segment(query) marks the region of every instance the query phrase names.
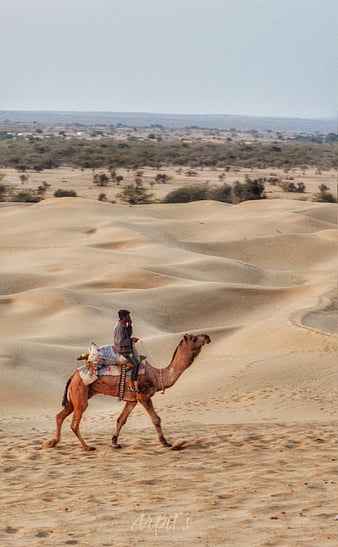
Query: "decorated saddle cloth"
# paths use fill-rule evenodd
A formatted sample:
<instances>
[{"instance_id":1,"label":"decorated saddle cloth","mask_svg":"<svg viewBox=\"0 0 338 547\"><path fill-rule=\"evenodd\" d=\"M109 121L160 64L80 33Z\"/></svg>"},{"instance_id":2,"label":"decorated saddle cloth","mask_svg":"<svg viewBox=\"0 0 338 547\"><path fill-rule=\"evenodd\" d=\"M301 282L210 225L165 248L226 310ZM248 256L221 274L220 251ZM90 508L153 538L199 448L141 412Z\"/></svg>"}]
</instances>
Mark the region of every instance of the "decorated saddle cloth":
<instances>
[{"instance_id":1,"label":"decorated saddle cloth","mask_svg":"<svg viewBox=\"0 0 338 547\"><path fill-rule=\"evenodd\" d=\"M106 375L117 376L121 375L121 365L126 364L127 375L131 375L132 366L124 356L118 353L112 345L98 346L94 343L92 343L87 354L83 357L85 361L84 365L78 367L79 374L86 386L96 381L98 377ZM145 371L145 358L140 361L139 371L138 373L142 375Z\"/></svg>"}]
</instances>

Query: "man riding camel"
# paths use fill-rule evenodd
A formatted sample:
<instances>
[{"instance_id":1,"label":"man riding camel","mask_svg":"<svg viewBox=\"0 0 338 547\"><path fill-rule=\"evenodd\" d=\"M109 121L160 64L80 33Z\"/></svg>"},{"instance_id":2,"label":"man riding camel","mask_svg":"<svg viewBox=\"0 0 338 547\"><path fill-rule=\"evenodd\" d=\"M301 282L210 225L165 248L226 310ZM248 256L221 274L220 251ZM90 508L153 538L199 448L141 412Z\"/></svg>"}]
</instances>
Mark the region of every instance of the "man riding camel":
<instances>
[{"instance_id":1,"label":"man riding camel","mask_svg":"<svg viewBox=\"0 0 338 547\"><path fill-rule=\"evenodd\" d=\"M126 358L133 367L131 373L131 385L129 389L130 391L139 393L137 380L139 367L139 359L137 354L134 350L133 344L140 340L136 337L132 337L132 320L129 311L121 309L118 313L119 320L114 329L114 345L116 350Z\"/></svg>"}]
</instances>

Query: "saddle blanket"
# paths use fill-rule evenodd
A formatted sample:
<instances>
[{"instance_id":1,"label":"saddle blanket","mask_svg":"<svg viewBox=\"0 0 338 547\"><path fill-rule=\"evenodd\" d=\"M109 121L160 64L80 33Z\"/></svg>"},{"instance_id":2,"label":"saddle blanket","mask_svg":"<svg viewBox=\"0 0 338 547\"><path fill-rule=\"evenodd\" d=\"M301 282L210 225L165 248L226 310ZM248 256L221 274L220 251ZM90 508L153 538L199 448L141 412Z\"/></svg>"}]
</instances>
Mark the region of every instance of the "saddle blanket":
<instances>
[{"instance_id":1,"label":"saddle blanket","mask_svg":"<svg viewBox=\"0 0 338 547\"><path fill-rule=\"evenodd\" d=\"M85 364L77 368L79 372L81 378L85 385L89 385L97 380L99 377L107 375L110 376L119 376L121 373L121 366L117 365L108 365L98 366L89 364ZM145 372L146 361L141 361L138 374L142 376ZM127 370L126 375L129 376L131 375L131 367Z\"/></svg>"}]
</instances>

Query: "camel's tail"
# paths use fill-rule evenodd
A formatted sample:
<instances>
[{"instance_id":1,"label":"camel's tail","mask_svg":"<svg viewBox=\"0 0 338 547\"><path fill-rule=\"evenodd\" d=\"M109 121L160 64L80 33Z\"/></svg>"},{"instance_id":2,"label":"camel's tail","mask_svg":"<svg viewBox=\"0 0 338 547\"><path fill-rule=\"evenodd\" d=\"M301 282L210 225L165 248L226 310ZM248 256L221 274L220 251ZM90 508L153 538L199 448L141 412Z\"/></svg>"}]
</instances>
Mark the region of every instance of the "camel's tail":
<instances>
[{"instance_id":1,"label":"camel's tail","mask_svg":"<svg viewBox=\"0 0 338 547\"><path fill-rule=\"evenodd\" d=\"M72 375L68 380L66 384L63 396L62 403L62 405L64 408L69 401L68 398L68 388L71 381L74 375Z\"/></svg>"}]
</instances>

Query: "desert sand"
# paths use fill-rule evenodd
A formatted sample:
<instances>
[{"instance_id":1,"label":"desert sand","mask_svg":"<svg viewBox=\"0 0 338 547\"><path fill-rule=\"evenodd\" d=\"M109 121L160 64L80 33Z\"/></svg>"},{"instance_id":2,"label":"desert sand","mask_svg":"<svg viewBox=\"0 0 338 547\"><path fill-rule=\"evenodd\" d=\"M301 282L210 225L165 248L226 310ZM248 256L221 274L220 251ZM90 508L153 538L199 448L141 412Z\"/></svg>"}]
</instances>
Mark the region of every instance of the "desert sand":
<instances>
[{"instance_id":1,"label":"desert sand","mask_svg":"<svg viewBox=\"0 0 338 547\"><path fill-rule=\"evenodd\" d=\"M246 202L236 206L212 201L172 205L156 204L133 207L78 198L45 199L37 204L0 204L1 259L1 353L1 453L2 459L0 543L7 546L126 546L136 545L257 546L336 546L338 523L337 487L336 328L336 205L281 199ZM137 406L120 434L121 450L111 448L111 436L123 403L102 395L91 400L82 422L81 432L96 451L84 452L66 420L59 446L41 451L42 443L53 436L66 380L78 366L76 359L94 341L100 345L112 343L112 331L120 308L131 309L135 335L140 338L139 349L155 367L165 367L184 333L206 333L213 339L173 387L153 397L166 436L176 450L161 447L148 416Z\"/></svg>"}]
</instances>

